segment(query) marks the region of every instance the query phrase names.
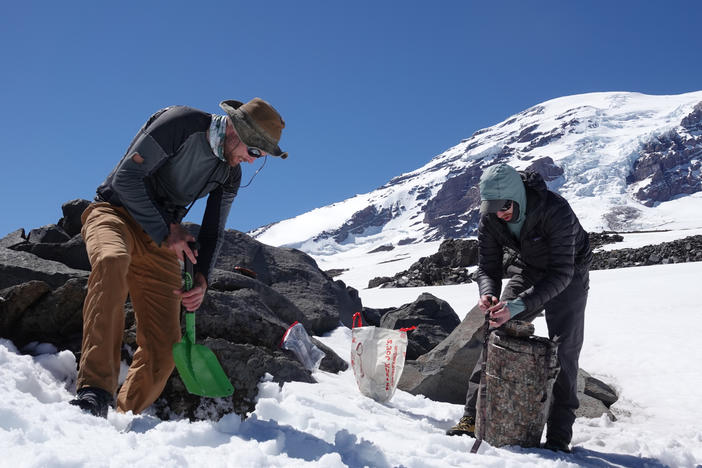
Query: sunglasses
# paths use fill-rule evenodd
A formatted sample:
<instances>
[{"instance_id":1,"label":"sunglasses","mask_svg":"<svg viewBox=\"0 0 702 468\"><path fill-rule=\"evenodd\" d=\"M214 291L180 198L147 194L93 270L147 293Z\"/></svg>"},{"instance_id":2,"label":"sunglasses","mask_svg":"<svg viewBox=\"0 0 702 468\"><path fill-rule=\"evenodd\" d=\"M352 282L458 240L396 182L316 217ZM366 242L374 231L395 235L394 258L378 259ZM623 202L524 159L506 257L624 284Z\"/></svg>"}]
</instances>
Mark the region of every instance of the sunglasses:
<instances>
[{"instance_id":1,"label":"sunglasses","mask_svg":"<svg viewBox=\"0 0 702 468\"><path fill-rule=\"evenodd\" d=\"M248 155L254 158L258 158L264 156L266 153L262 150L258 148L254 147L247 147L247 149Z\"/></svg>"},{"instance_id":2,"label":"sunglasses","mask_svg":"<svg viewBox=\"0 0 702 468\"><path fill-rule=\"evenodd\" d=\"M511 208L512 204L512 200L507 200L505 203L498 211L504 212L509 210Z\"/></svg>"}]
</instances>

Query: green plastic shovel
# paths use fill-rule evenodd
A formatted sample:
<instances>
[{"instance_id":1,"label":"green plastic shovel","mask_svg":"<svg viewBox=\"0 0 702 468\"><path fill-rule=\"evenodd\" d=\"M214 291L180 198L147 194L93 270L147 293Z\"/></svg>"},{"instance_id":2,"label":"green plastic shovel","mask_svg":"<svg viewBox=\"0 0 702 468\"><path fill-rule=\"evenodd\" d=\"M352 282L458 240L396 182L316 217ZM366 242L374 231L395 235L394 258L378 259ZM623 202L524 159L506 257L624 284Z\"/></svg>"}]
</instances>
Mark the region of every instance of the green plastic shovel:
<instances>
[{"instance_id":1,"label":"green plastic shovel","mask_svg":"<svg viewBox=\"0 0 702 468\"><path fill-rule=\"evenodd\" d=\"M214 353L206 347L195 343L195 313L185 311L185 334L180 342L173 345L173 355L176 367L184 384L189 393L207 397L225 397L233 394L234 389ZM185 265L183 274L184 290L190 290L193 286L193 265L186 256L184 261Z\"/></svg>"}]
</instances>

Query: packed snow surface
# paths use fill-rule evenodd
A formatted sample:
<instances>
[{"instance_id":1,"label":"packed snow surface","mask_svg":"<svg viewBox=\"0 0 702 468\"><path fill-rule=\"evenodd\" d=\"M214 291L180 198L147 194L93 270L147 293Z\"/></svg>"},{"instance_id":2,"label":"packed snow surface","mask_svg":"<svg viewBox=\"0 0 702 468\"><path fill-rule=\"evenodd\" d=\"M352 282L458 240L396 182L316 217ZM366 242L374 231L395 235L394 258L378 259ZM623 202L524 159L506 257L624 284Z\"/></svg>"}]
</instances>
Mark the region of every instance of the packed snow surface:
<instances>
[{"instance_id":1,"label":"packed snow surface","mask_svg":"<svg viewBox=\"0 0 702 468\"><path fill-rule=\"evenodd\" d=\"M67 351L57 353L50 345L34 345L21 354L11 342L0 339L0 466L15 467L113 466L314 467L413 467L485 466L496 467L536 466L543 467L698 467L702 462L702 376L699 359L699 337L702 333L698 288L702 262L592 272L581 368L615 387L621 398L611 407L618 420L613 422L605 417L575 420L572 454L557 454L543 449L495 448L484 442L477 455L470 454L473 438L448 436L443 433L462 416L462 405L436 402L398 390L388 404L380 404L359 394L351 369L337 375L316 371L317 384L261 382L256 410L243 422L233 413L216 422L162 421L152 416L110 413L107 420L87 415L69 404L76 376L74 355ZM412 301L424 291L449 301L461 319L476 301L477 292L475 284L421 288L360 290L365 305L373 307L398 306ZM347 360L350 350L350 330L342 327L320 339ZM537 334L546 335L545 322L536 320Z\"/></svg>"}]
</instances>

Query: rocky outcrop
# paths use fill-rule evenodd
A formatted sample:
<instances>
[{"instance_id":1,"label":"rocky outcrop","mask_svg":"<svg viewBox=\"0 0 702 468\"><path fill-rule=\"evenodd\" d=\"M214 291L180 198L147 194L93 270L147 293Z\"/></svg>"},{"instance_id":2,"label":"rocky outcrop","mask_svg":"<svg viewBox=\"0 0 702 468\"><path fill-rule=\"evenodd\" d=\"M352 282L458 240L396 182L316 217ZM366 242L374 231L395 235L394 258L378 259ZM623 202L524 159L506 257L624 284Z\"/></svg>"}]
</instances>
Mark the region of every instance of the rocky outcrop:
<instances>
[{"instance_id":1,"label":"rocky outcrop","mask_svg":"<svg viewBox=\"0 0 702 468\"><path fill-rule=\"evenodd\" d=\"M629 248L625 249L595 252L593 256L593 262L590 270L597 270L652 265L702 261L702 235L697 235L678 240L633 249Z\"/></svg>"},{"instance_id":2,"label":"rocky outcrop","mask_svg":"<svg viewBox=\"0 0 702 468\"><path fill-rule=\"evenodd\" d=\"M351 218L339 228L330 232L325 231L314 239L317 240L331 237L340 244L346 241L349 237L354 235L359 236L364 234L370 228L383 226L402 210L400 207L386 208L379 210L373 205L371 205L353 214Z\"/></svg>"},{"instance_id":3,"label":"rocky outcrop","mask_svg":"<svg viewBox=\"0 0 702 468\"><path fill-rule=\"evenodd\" d=\"M236 390L232 397L213 400L188 394L175 371L155 407L159 416L166 419L177 413L195 419L215 419L231 411L244 416L254 409L259 381L268 374L278 383L293 380L313 382L314 378L291 353L278 348L287 327L295 321L302 323L311 335L320 335L338 327L342 316L349 316L363 308L357 292L340 281L335 281L319 269L313 259L300 251L267 246L240 232L230 230L225 233L225 241L204 301L197 314L197 341L210 347L218 357ZM34 341L52 343L60 350L69 349L79 356L82 333L82 308L86 292L89 270L80 228L80 214L88 201L74 200L63 206L64 217L56 224L32 230L26 237L22 228L0 239L0 337L12 340L20 348ZM131 303L126 302L123 358L129 363L136 348L136 327ZM312 337L314 343L326 353L319 368L329 372L344 370L349 364ZM198 232L198 225L187 225L194 232Z\"/></svg>"},{"instance_id":4,"label":"rocky outcrop","mask_svg":"<svg viewBox=\"0 0 702 468\"><path fill-rule=\"evenodd\" d=\"M424 214L424 221L433 231L431 240L437 239L461 237L467 237L473 234L479 218L478 210L480 199L478 184L483 171L479 166L475 165L469 167L463 172L449 176L434 197L427 201L423 208Z\"/></svg>"},{"instance_id":5,"label":"rocky outcrop","mask_svg":"<svg viewBox=\"0 0 702 468\"><path fill-rule=\"evenodd\" d=\"M370 280L368 288L379 287L410 287L466 283L471 282L467 267L477 264L478 257L477 240L449 239L442 242L437 252L428 257L422 257L407 270L399 273L392 277L377 277Z\"/></svg>"},{"instance_id":6,"label":"rocky outcrop","mask_svg":"<svg viewBox=\"0 0 702 468\"><path fill-rule=\"evenodd\" d=\"M473 281L474 272L469 274L466 267L477 264L477 240L445 240L440 246L439 251L431 256L422 258L405 271L398 273L392 277L376 277L369 281L368 288L379 287L415 287L469 283ZM613 232L604 232L600 233L590 233L590 241L593 252L593 260L590 269L595 270L662 264L702 261L702 236L693 236L669 242L632 249L598 250L601 246L622 241L624 236ZM503 270L517 259L517 253L506 248L503 263Z\"/></svg>"},{"instance_id":7,"label":"rocky outcrop","mask_svg":"<svg viewBox=\"0 0 702 468\"><path fill-rule=\"evenodd\" d=\"M646 206L653 206L657 203L670 200L675 196L695 193L702 190L702 179L700 175L702 151L702 102L697 104L691 113L681 120L681 125L665 134L653 138L644 144L639 151L639 156L626 180L627 184L635 187L634 196Z\"/></svg>"}]
</instances>

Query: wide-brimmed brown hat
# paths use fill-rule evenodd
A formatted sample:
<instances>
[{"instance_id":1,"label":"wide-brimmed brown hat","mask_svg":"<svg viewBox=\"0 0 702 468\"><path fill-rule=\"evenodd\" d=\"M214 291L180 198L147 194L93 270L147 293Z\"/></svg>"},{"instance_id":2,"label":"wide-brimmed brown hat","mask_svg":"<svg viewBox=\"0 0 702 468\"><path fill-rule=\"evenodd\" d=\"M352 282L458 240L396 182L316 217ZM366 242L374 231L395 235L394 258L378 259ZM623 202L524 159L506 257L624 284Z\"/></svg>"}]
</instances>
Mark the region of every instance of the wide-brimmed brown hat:
<instances>
[{"instance_id":1,"label":"wide-brimmed brown hat","mask_svg":"<svg viewBox=\"0 0 702 468\"><path fill-rule=\"evenodd\" d=\"M267 102L259 98L255 98L245 104L235 100L228 100L220 102L220 107L227 112L237 133L244 144L258 148L273 156L278 156L283 159L287 158L288 153L281 150L278 145L285 123L279 113Z\"/></svg>"}]
</instances>

